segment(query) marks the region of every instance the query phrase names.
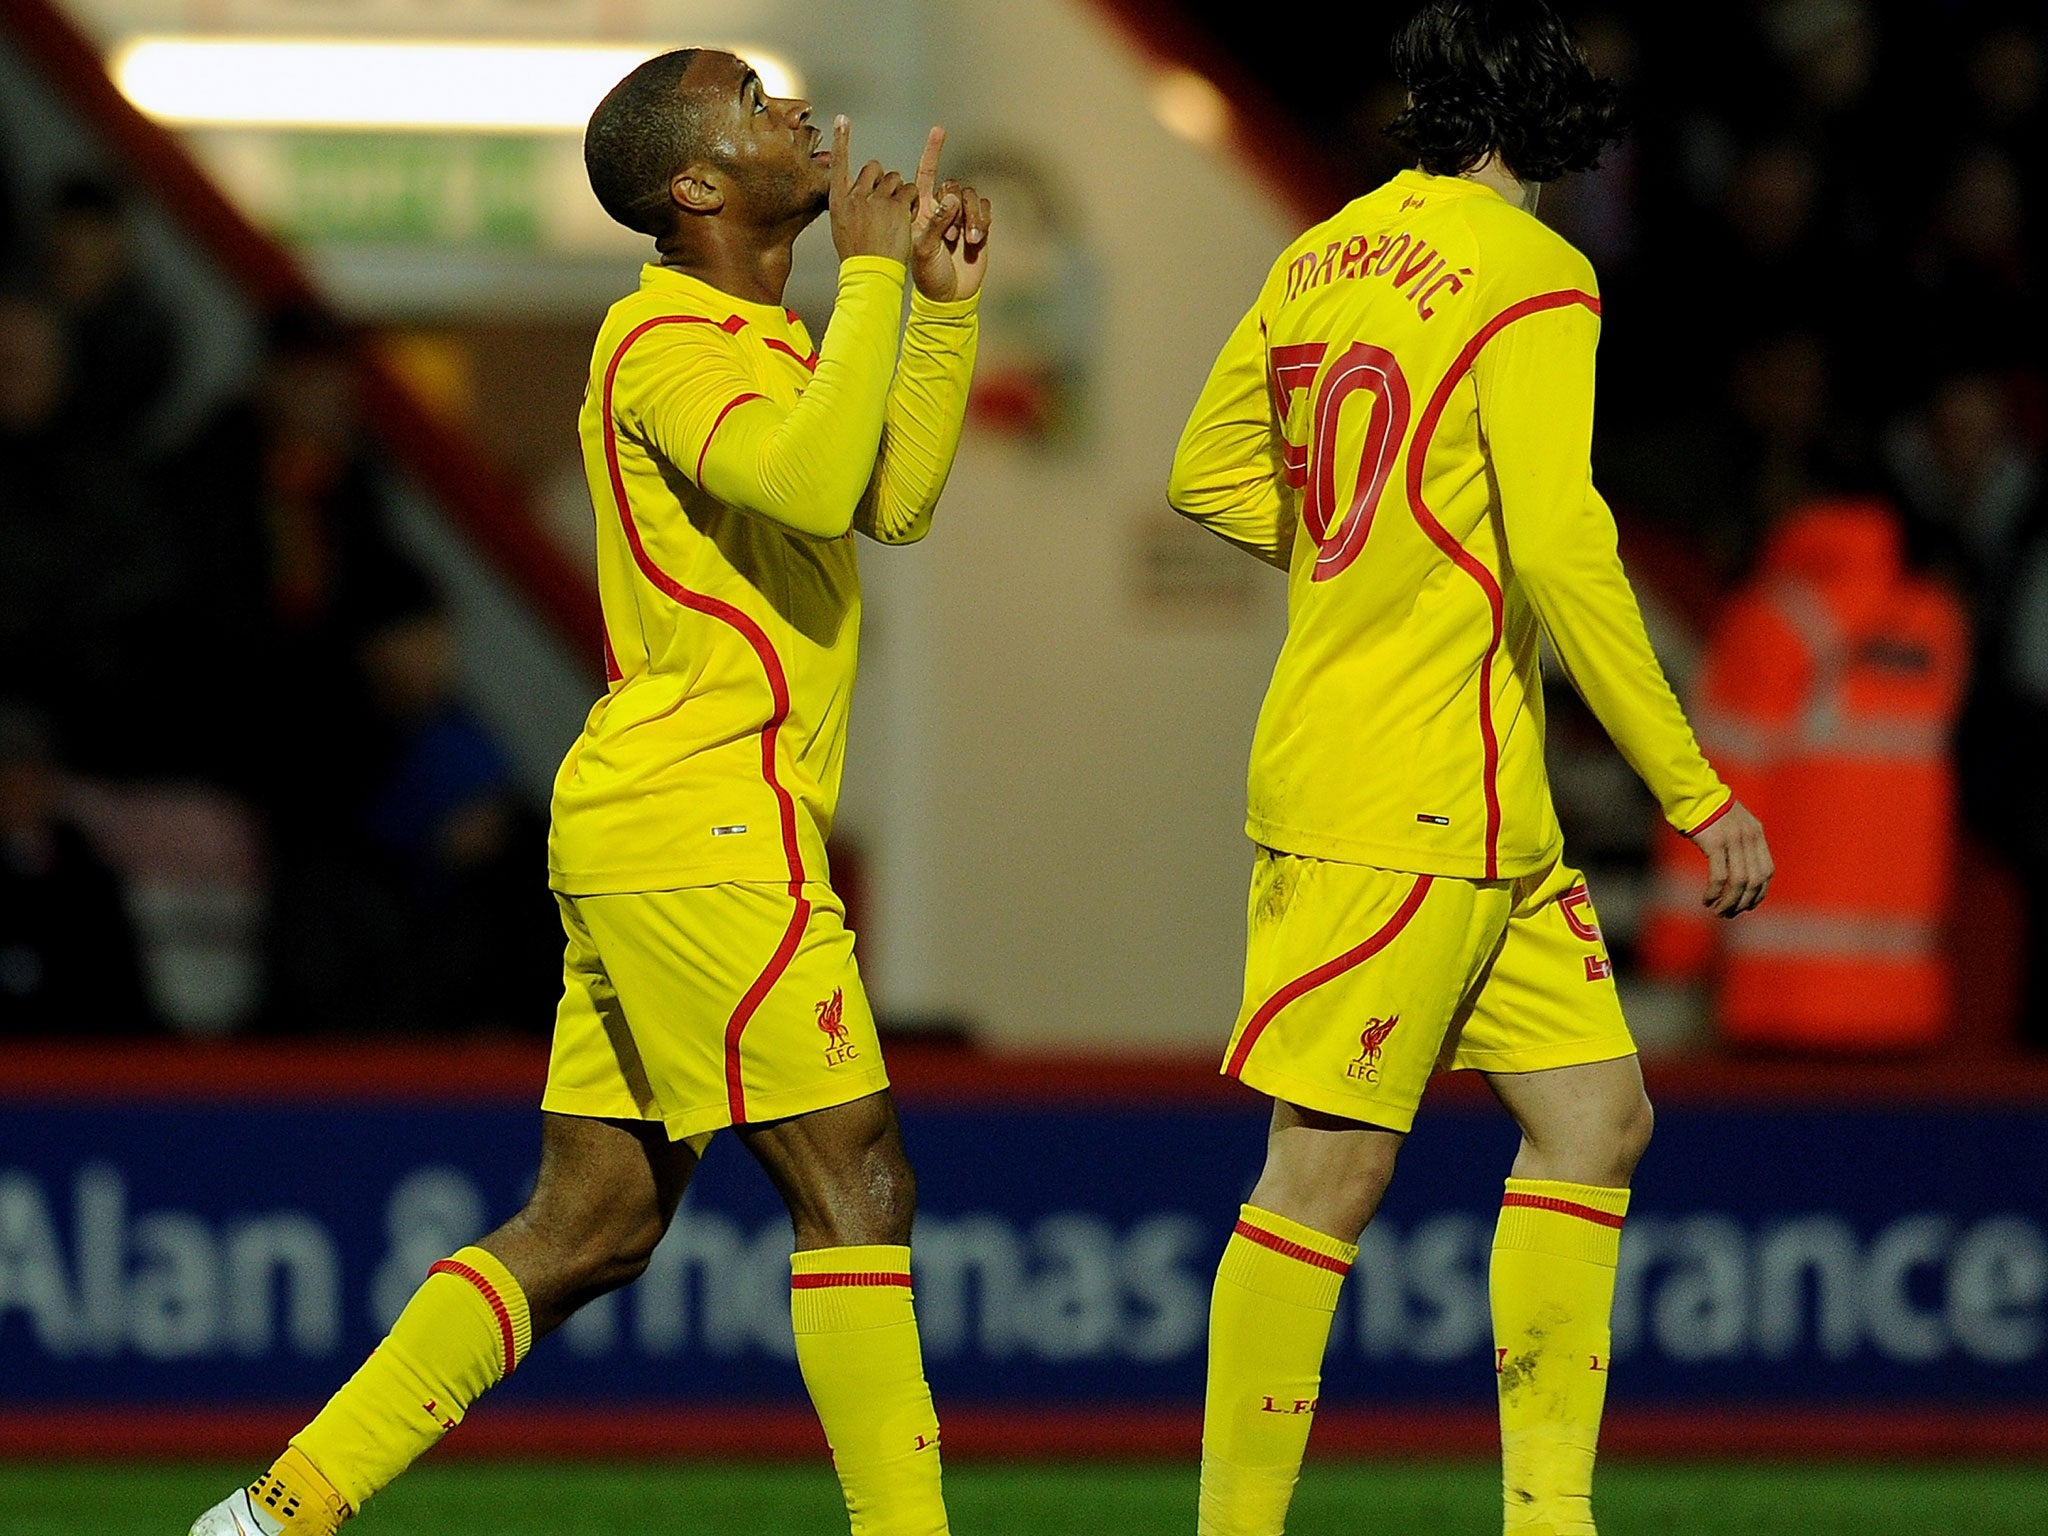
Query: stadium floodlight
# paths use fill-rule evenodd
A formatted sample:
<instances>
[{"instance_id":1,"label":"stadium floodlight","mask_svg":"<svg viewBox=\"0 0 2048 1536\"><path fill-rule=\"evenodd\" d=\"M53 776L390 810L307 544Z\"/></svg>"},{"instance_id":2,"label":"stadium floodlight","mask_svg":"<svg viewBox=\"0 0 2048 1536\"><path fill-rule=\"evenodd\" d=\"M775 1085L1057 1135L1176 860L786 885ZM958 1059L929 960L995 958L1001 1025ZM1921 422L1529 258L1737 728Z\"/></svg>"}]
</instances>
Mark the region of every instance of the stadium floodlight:
<instances>
[{"instance_id":1,"label":"stadium floodlight","mask_svg":"<svg viewBox=\"0 0 2048 1536\"><path fill-rule=\"evenodd\" d=\"M1191 70L1175 69L1162 74L1154 83L1149 96L1155 116L1173 135L1196 145L1213 148L1223 143L1231 124L1230 106L1222 91L1206 77Z\"/></svg>"},{"instance_id":2,"label":"stadium floodlight","mask_svg":"<svg viewBox=\"0 0 2048 1536\"><path fill-rule=\"evenodd\" d=\"M122 44L110 61L109 72L124 95L148 116L176 125L293 128L518 132L581 132L598 101L625 73L670 45L184 35L135 37ZM771 96L799 95L802 83L795 70L774 54L746 45L728 45L756 69Z\"/></svg>"}]
</instances>

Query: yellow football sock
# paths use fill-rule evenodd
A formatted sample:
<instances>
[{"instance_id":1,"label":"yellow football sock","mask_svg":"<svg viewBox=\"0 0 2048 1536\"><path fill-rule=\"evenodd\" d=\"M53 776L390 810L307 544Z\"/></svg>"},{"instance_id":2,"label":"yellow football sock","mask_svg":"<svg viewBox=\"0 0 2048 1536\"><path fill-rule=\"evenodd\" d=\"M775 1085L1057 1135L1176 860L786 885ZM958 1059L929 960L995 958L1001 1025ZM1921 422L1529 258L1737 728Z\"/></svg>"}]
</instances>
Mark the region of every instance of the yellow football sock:
<instances>
[{"instance_id":1,"label":"yellow football sock","mask_svg":"<svg viewBox=\"0 0 2048 1536\"><path fill-rule=\"evenodd\" d=\"M1503 1451L1504 1528L1521 1536L1593 1536L1591 1482L1609 1367L1610 1327L1621 1227L1629 1202L1629 1190L1548 1181L1509 1178L1497 1227L1490 1273Z\"/></svg>"},{"instance_id":2,"label":"yellow football sock","mask_svg":"<svg viewBox=\"0 0 2048 1536\"><path fill-rule=\"evenodd\" d=\"M910 1249L896 1244L807 1250L792 1256L791 1312L799 1365L833 1455L854 1536L943 1536L949 1527L942 1497L938 1423L923 1368L910 1284Z\"/></svg>"},{"instance_id":3,"label":"yellow football sock","mask_svg":"<svg viewBox=\"0 0 2048 1536\"><path fill-rule=\"evenodd\" d=\"M1212 1300L1198 1526L1199 1536L1276 1536L1283 1529L1319 1396L1320 1371L1337 1297L1357 1250L1354 1246L1247 1204L1219 1264Z\"/></svg>"},{"instance_id":4,"label":"yellow football sock","mask_svg":"<svg viewBox=\"0 0 2048 1536\"><path fill-rule=\"evenodd\" d=\"M344 1519L456 1426L474 1400L505 1377L526 1354L531 1338L526 1296L505 1266L491 1253L473 1245L434 1265L382 1343L292 1443L292 1448L272 1469L268 1479L309 1508L337 1499ZM307 1526L309 1533L333 1527Z\"/></svg>"}]
</instances>

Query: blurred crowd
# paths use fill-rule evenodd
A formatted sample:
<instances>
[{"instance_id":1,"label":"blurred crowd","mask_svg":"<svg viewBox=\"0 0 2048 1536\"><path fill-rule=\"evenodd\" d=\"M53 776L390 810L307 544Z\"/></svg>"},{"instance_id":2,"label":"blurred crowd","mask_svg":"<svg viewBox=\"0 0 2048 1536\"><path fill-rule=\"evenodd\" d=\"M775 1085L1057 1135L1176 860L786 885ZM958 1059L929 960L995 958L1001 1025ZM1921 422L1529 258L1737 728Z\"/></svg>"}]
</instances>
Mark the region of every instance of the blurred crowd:
<instances>
[{"instance_id":1,"label":"blurred crowd","mask_svg":"<svg viewBox=\"0 0 2048 1536\"><path fill-rule=\"evenodd\" d=\"M90 166L32 188L0 166L0 1036L322 1031L423 1033L546 1028L560 937L542 879L544 824L515 787L504 751L459 697L455 630L436 582L398 539L388 474L361 425L350 339L323 314L288 311L265 318L260 356L241 390L197 413L179 408L189 325L137 256L137 211L117 173Z\"/></svg>"},{"instance_id":2,"label":"blurred crowd","mask_svg":"<svg viewBox=\"0 0 2048 1536\"><path fill-rule=\"evenodd\" d=\"M1684 25L1648 7L1569 6L1598 67L1625 84L1633 131L1600 169L1545 190L1542 213L1595 261L1605 304L1596 471L1705 745L1771 827L1783 874L1762 921L1704 933L1659 895L1696 883L1565 688L1556 689L1557 793L1580 857L1652 871L1640 910L1609 921L1624 964L1719 991L1723 1025L1810 996L1815 1016L1777 1043L1935 1045L1983 964L2011 969L2008 1032L2048 1049L2048 926L2048 367L2042 293L2044 26L2039 6L1882 0L1746 0ZM32 196L0 177L0 1033L97 1029L420 1030L545 1028L559 943L540 873L540 819L513 787L504 754L456 695L453 629L433 581L402 549L382 471L360 430L347 340L318 315L275 315L245 394L173 433L162 410L179 369L180 326L134 258L130 211L118 180L80 174ZM1384 130L1401 88L1350 49L1307 50L1253 7L1184 0L1187 11L1283 101L1354 193L1404 165Z\"/></svg>"},{"instance_id":3,"label":"blurred crowd","mask_svg":"<svg viewBox=\"0 0 2048 1536\"><path fill-rule=\"evenodd\" d=\"M1636 131L1603 169L1566 185L1548 213L1597 263L1606 307L1596 477L1645 546L1684 549L1704 656L1691 701L1709 748L1770 803L1783 856L1805 853L1776 888L1777 924L1800 918L1817 937L1801 953L1860 953L1891 995L1916 985L1914 969L1884 964L1923 950L1919 979L1974 962L2001 882L2021 895L2020 954L2048 952L2048 503L2041 474L2048 433L2048 343L2039 257L2045 212L2044 27L2040 6L1880 4L1870 0L1774 0L1722 11L1711 28L1646 27L1622 10L1587 10L1582 32L1598 62L1628 86ZM2020 977L2014 1023L2030 1044L2048 1048L2048 973ZM1802 712L1799 741L1754 739L1757 728ZM1743 959L1784 995L1798 968ZM1977 853L1991 860L1996 879L1965 886L1958 877ZM1954 1020L1929 1018L1929 1041Z\"/></svg>"}]
</instances>

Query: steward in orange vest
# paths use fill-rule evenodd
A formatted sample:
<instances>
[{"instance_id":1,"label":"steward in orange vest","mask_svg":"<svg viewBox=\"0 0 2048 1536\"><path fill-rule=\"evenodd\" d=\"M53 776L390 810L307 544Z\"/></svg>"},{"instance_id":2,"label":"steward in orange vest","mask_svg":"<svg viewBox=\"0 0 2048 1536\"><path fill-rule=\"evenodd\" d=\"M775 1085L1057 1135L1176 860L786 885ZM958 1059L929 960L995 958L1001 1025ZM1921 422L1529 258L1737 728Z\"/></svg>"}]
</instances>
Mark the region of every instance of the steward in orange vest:
<instances>
[{"instance_id":1,"label":"steward in orange vest","mask_svg":"<svg viewBox=\"0 0 2048 1536\"><path fill-rule=\"evenodd\" d=\"M1713 975L1717 1021L1726 1040L1743 1045L1865 1053L1931 1045L1948 1027L1949 985L1942 939L1955 841L1955 792L1951 739L1968 671L1968 625L1960 604L1945 587L1906 569L1898 520L1882 501L1835 499L1797 507L1772 532L1755 576L1731 601L1710 640L1691 713L1700 741L1738 798L1770 826L1777 871L1769 902L1737 924L1723 926L1699 906L1698 854L1673 833L1657 843L1658 881L1638 945L1646 973L1668 980Z\"/></svg>"}]
</instances>

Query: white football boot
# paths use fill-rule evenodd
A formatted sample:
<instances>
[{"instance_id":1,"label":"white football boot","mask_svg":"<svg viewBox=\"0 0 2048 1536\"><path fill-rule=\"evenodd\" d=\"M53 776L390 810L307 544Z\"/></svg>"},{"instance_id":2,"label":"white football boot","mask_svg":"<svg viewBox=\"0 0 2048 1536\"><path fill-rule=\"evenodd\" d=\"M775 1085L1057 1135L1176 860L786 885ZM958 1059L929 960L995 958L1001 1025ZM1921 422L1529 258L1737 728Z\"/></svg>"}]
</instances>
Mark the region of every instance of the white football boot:
<instances>
[{"instance_id":1,"label":"white football boot","mask_svg":"<svg viewBox=\"0 0 2048 1536\"><path fill-rule=\"evenodd\" d=\"M190 1536L280 1536L284 1526L274 1515L254 1504L246 1488L238 1488L233 1494L200 1516L191 1528Z\"/></svg>"}]
</instances>

